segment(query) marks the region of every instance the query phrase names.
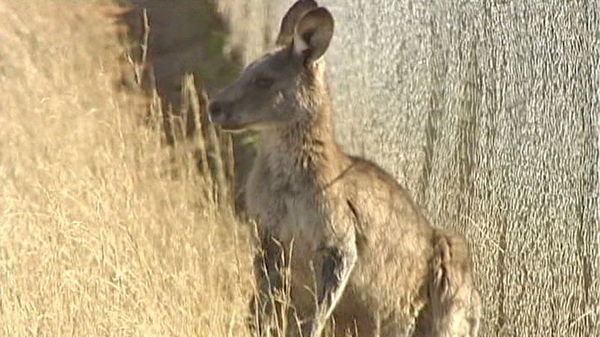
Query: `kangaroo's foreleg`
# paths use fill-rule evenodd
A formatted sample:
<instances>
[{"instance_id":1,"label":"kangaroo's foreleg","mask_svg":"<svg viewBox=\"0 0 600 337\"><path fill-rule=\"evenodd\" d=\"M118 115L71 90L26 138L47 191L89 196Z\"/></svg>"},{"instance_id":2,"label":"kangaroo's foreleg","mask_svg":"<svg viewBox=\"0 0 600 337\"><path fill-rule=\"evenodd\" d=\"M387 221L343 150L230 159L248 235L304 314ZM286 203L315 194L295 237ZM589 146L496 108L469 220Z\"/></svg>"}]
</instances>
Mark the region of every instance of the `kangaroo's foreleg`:
<instances>
[{"instance_id":1,"label":"kangaroo's foreleg","mask_svg":"<svg viewBox=\"0 0 600 337\"><path fill-rule=\"evenodd\" d=\"M274 294L283 287L282 273L284 262L284 255L282 247L269 233L263 233L260 238L261 248L257 253L254 259L254 272L258 289L258 293L253 296L250 304L250 308L252 315L251 327L257 331L259 335L263 335L268 329L273 318L272 314L279 311L275 310L276 300Z\"/></svg>"},{"instance_id":2,"label":"kangaroo's foreleg","mask_svg":"<svg viewBox=\"0 0 600 337\"><path fill-rule=\"evenodd\" d=\"M316 337L320 336L325 326L327 320L330 316L342 295L355 264L357 260L357 249L354 244L354 240L351 240L352 244L348 244L343 248L334 247L325 249L325 255L323 259L322 270L320 277L320 282L317 301L317 308L308 334L303 335L305 336Z\"/></svg>"}]
</instances>

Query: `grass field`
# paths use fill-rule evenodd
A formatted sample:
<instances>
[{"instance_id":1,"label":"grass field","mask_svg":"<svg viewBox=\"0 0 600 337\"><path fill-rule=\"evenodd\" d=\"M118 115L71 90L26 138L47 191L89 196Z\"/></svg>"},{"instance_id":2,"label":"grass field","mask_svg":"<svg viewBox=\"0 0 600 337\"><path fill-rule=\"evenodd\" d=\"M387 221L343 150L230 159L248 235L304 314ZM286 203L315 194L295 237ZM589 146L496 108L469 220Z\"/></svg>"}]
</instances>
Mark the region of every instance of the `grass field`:
<instances>
[{"instance_id":1,"label":"grass field","mask_svg":"<svg viewBox=\"0 0 600 337\"><path fill-rule=\"evenodd\" d=\"M230 213L211 202L205 182L186 155L177 154L161 145L161 130L144 126L141 121L145 111L143 98L117 91L123 48L117 43L108 1L23 1L0 1L0 160L0 330L2 336L236 336L243 334L248 295L252 291L249 228L235 221Z\"/></svg>"}]
</instances>

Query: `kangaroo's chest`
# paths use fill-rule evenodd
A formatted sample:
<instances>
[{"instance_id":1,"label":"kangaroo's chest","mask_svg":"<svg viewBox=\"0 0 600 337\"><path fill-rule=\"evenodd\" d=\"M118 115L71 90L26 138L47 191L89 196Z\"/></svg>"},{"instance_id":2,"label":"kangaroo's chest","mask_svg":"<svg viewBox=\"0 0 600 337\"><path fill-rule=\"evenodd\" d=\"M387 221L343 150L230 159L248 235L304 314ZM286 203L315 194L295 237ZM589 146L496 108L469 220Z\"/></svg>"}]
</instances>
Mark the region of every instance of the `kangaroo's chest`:
<instances>
[{"instance_id":1,"label":"kangaroo's chest","mask_svg":"<svg viewBox=\"0 0 600 337\"><path fill-rule=\"evenodd\" d=\"M250 212L256 216L260 226L267 230L283 243L293 241L297 245L318 245L323 226L327 223L328 216L318 189L309 177L289 174L289 172L274 170L268 167L259 166L248 186L247 204Z\"/></svg>"},{"instance_id":2,"label":"kangaroo's chest","mask_svg":"<svg viewBox=\"0 0 600 337\"><path fill-rule=\"evenodd\" d=\"M319 241L320 229L324 224L326 216L320 208L315 197L312 195L305 193L292 194L288 193L279 194L281 200L283 213L281 222L274 224L276 226L275 231L278 237L283 241L288 241L293 240L299 243L313 243Z\"/></svg>"}]
</instances>

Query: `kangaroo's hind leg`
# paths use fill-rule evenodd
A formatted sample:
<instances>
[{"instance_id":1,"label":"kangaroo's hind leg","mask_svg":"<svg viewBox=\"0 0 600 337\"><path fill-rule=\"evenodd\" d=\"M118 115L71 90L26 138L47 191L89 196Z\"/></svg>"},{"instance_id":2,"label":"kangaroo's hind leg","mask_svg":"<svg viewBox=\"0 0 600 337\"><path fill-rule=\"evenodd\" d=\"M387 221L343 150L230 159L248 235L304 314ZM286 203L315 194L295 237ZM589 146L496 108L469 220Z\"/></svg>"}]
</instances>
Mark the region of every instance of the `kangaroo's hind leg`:
<instances>
[{"instance_id":1,"label":"kangaroo's hind leg","mask_svg":"<svg viewBox=\"0 0 600 337\"><path fill-rule=\"evenodd\" d=\"M415 336L440 337L476 337L478 333L481 310L481 298L473 283L471 268L471 263L467 246L463 238L455 234L438 232L434 241L434 254L431 266L431 278L428 286L429 302L419 316Z\"/></svg>"}]
</instances>

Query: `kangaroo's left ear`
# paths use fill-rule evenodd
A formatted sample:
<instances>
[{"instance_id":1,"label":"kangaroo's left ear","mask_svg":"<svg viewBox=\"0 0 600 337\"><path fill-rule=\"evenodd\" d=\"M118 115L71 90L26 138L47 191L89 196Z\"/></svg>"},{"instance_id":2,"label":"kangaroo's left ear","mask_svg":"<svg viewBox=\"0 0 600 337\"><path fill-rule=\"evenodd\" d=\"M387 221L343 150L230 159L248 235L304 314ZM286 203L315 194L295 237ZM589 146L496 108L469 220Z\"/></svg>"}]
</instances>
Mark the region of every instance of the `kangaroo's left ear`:
<instances>
[{"instance_id":1,"label":"kangaroo's left ear","mask_svg":"<svg viewBox=\"0 0 600 337\"><path fill-rule=\"evenodd\" d=\"M311 0L298 0L292 5L281 21L280 30L276 41L276 45L281 46L289 46L292 42L295 28L298 22L303 15L310 10L318 7L317 1Z\"/></svg>"},{"instance_id":2,"label":"kangaroo's left ear","mask_svg":"<svg viewBox=\"0 0 600 337\"><path fill-rule=\"evenodd\" d=\"M312 64L322 56L328 48L334 31L334 20L330 12L325 7L320 7L309 11L300 19L296 26L293 41L293 48L295 55L303 58L304 64Z\"/></svg>"}]
</instances>

